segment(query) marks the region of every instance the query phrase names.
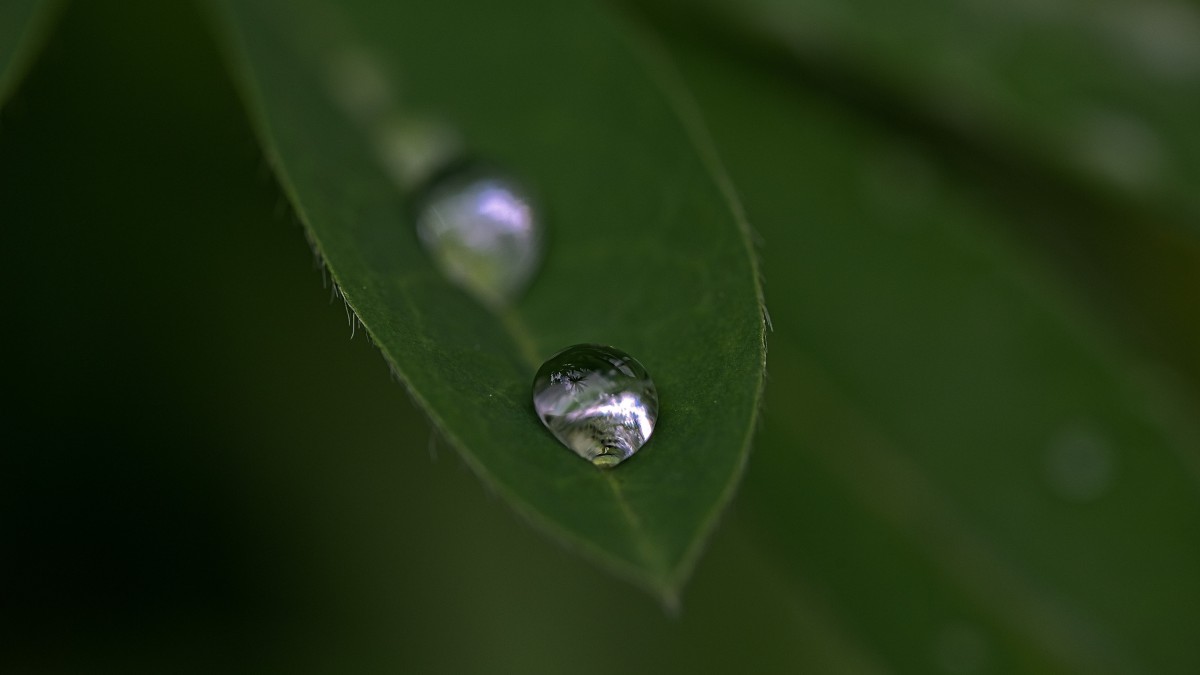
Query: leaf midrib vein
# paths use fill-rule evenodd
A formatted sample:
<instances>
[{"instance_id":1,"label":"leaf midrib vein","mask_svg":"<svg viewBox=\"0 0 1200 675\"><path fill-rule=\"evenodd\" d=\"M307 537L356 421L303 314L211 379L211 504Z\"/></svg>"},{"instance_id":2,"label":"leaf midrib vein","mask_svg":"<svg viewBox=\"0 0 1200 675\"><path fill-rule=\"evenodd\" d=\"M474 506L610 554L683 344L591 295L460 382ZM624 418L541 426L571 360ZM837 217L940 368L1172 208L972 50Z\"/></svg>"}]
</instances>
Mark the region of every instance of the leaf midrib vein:
<instances>
[{"instance_id":1,"label":"leaf midrib vein","mask_svg":"<svg viewBox=\"0 0 1200 675\"><path fill-rule=\"evenodd\" d=\"M648 533L639 515L625 495L616 476L612 472L619 469L596 469L601 472L617 506L617 510L627 527L636 552L644 564L655 573L656 577L663 580L668 579L670 568L665 552ZM532 372L541 366L541 359L536 340L520 313L515 308L505 307L496 312L501 327L516 347L523 362Z\"/></svg>"}]
</instances>

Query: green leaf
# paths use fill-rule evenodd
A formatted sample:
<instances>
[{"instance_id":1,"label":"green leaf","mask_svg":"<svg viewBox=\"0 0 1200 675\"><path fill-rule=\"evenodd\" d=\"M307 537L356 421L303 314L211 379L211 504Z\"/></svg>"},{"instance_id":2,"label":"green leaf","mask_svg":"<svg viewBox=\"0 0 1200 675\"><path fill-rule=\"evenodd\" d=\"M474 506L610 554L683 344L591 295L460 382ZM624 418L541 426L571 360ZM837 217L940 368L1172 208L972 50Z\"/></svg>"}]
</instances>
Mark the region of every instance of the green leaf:
<instances>
[{"instance_id":1,"label":"green leaf","mask_svg":"<svg viewBox=\"0 0 1200 675\"><path fill-rule=\"evenodd\" d=\"M1164 387L1146 366L1054 276L1014 236L1011 202L993 202L977 187L937 165L937 154L788 79L713 58L711 49L680 43L683 71L709 118L714 138L765 242L763 262L773 309L772 371L764 424L739 505L739 518L793 580L822 592L835 617L879 661L903 672L1198 672L1200 664L1193 636L1200 617L1200 447L1195 406Z\"/></svg>"},{"instance_id":2,"label":"green leaf","mask_svg":"<svg viewBox=\"0 0 1200 675\"><path fill-rule=\"evenodd\" d=\"M764 323L754 262L733 201L712 163L705 139L657 78L658 64L630 29L594 3L544 0L513 5L489 3L330 4L224 3L220 14L231 39L235 70L244 78L254 117L287 193L349 306L439 429L489 487L543 529L673 603L740 476L755 423L764 365ZM472 154L506 167L536 188L544 207L550 243L544 266L525 297L512 307L492 313L448 283L420 250L408 212L412 199L384 170L389 147L379 130L388 120L422 117L453 130ZM612 472L600 472L558 444L533 415L529 388L539 363L565 346L583 342L612 344L641 359L657 383L663 408L653 439L639 454Z\"/></svg>"},{"instance_id":3,"label":"green leaf","mask_svg":"<svg viewBox=\"0 0 1200 675\"><path fill-rule=\"evenodd\" d=\"M0 104L9 96L32 59L41 40L47 32L56 15L59 4L58 0L8 0L0 6Z\"/></svg>"},{"instance_id":4,"label":"green leaf","mask_svg":"<svg viewBox=\"0 0 1200 675\"><path fill-rule=\"evenodd\" d=\"M1200 109L1200 8L1186 0L1029 1L993 0L921 0L900 5L888 0L703 0L699 3L653 0L660 14L696 17L712 35L793 67L821 85L859 98L859 103L920 124L933 124L971 152L1033 174L1040 181L1076 183L1102 200L1129 201L1173 215L1171 219L1195 227L1200 211L1200 126L1195 121Z\"/></svg>"}]
</instances>

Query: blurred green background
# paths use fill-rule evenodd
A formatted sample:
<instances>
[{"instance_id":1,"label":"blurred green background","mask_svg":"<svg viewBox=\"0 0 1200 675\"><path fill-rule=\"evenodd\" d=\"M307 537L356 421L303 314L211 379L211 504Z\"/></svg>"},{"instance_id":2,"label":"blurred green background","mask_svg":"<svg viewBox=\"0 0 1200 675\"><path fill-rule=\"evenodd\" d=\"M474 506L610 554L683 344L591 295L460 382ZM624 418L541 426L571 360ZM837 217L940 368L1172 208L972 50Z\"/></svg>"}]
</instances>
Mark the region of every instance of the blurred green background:
<instances>
[{"instance_id":1,"label":"blurred green background","mask_svg":"<svg viewBox=\"0 0 1200 675\"><path fill-rule=\"evenodd\" d=\"M1 272L6 292L4 448L0 458L0 670L13 673L169 671L410 672L1193 672L1200 660L1200 528L1195 425L1200 262L1188 215L1061 178L1061 167L1025 175L1012 162L875 99L794 68L778 55L725 44L689 22L675 22L669 36L763 238L768 298L775 320L764 428L745 486L696 571L679 617L528 528L439 443L373 348L351 332L264 161L203 15L189 3L70 2L27 77L0 113L0 220L9 250Z\"/></svg>"}]
</instances>

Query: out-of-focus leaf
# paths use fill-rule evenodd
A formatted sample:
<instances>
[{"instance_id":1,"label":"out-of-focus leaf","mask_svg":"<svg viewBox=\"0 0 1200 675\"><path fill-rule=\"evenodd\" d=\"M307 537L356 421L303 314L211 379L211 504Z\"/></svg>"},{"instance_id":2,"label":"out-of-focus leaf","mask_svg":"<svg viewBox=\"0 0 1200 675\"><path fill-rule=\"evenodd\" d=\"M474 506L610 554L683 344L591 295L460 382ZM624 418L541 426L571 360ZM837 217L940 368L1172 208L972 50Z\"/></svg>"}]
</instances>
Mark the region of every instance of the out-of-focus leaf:
<instances>
[{"instance_id":1,"label":"out-of-focus leaf","mask_svg":"<svg viewBox=\"0 0 1200 675\"><path fill-rule=\"evenodd\" d=\"M905 672L1196 672L1200 665L1192 634L1200 621L1200 448L1192 410L1157 386L1106 327L1097 323L1028 250L1008 238L1003 212L912 144L871 125L861 116L778 77L739 67L681 42L682 70L708 116L717 145L763 239L764 265L775 330L764 426L743 496L747 522L788 573L828 592L845 625L885 663Z\"/></svg>"},{"instance_id":2,"label":"out-of-focus leaf","mask_svg":"<svg viewBox=\"0 0 1200 675\"><path fill-rule=\"evenodd\" d=\"M755 421L763 372L764 328L755 269L742 225L696 129L690 127L654 75L654 60L639 53L638 38L595 3L547 0L509 4L460 3L224 3L219 13L232 39L235 69L244 79L254 115L283 184L348 303L423 408L486 483L545 530L673 601L739 477ZM549 255L526 297L509 309L491 313L446 282L421 252L409 218L410 198L383 170L388 152L372 126L394 116L424 116L454 130L473 154L509 168L537 188L549 227ZM600 472L559 445L540 425L531 408L529 386L539 362L569 344L608 343L629 351L647 365L659 388L663 409L653 440L638 455L611 473ZM328 92L331 83L361 122L336 107Z\"/></svg>"},{"instance_id":3,"label":"out-of-focus leaf","mask_svg":"<svg viewBox=\"0 0 1200 675\"><path fill-rule=\"evenodd\" d=\"M833 88L856 91L893 114L915 114L1013 166L1053 180L1074 174L1106 199L1116 195L1175 215L1176 219L1195 224L1200 209L1200 124L1200 8L1185 0L1063 0L1045 3L1039 0L924 0L902 3L885 0L706 0L700 3L658 0L650 4L666 15L696 17L715 34L795 64Z\"/></svg>"},{"instance_id":4,"label":"out-of-focus leaf","mask_svg":"<svg viewBox=\"0 0 1200 675\"><path fill-rule=\"evenodd\" d=\"M58 4L58 0L6 0L0 7L0 105L4 102L14 88L33 56L40 40L53 20Z\"/></svg>"}]
</instances>

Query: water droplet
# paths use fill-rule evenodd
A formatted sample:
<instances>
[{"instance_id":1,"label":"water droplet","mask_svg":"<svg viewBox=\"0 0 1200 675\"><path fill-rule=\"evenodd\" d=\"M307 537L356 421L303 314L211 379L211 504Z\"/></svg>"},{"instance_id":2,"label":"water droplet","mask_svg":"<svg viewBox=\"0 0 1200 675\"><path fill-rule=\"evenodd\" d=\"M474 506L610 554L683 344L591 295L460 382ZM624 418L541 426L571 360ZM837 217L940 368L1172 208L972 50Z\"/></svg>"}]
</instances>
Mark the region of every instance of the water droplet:
<instances>
[{"instance_id":1,"label":"water droplet","mask_svg":"<svg viewBox=\"0 0 1200 675\"><path fill-rule=\"evenodd\" d=\"M439 268L456 284L492 307L506 305L525 288L540 262L542 247L541 222L526 191L514 180L482 168L466 168L452 171L434 179L418 201L416 223L419 237Z\"/></svg>"},{"instance_id":2,"label":"water droplet","mask_svg":"<svg viewBox=\"0 0 1200 675\"><path fill-rule=\"evenodd\" d=\"M360 124L370 125L393 107L393 95L387 76L377 61L366 50L350 48L335 55L330 64L328 75L328 81L334 98L344 111Z\"/></svg>"},{"instance_id":3,"label":"water droplet","mask_svg":"<svg viewBox=\"0 0 1200 675\"><path fill-rule=\"evenodd\" d=\"M448 124L435 118L410 115L394 115L378 126L375 133L376 149L383 165L397 185L407 191L427 182L439 169L448 165L462 152L462 142L457 132Z\"/></svg>"},{"instance_id":4,"label":"water droplet","mask_svg":"<svg viewBox=\"0 0 1200 675\"><path fill-rule=\"evenodd\" d=\"M651 436L658 416L658 398L655 386L645 368L633 357L612 347L586 344L569 347L547 360L538 371L533 384L533 402L540 419L557 439L580 456L603 468L611 468L637 452Z\"/></svg>"}]
</instances>

